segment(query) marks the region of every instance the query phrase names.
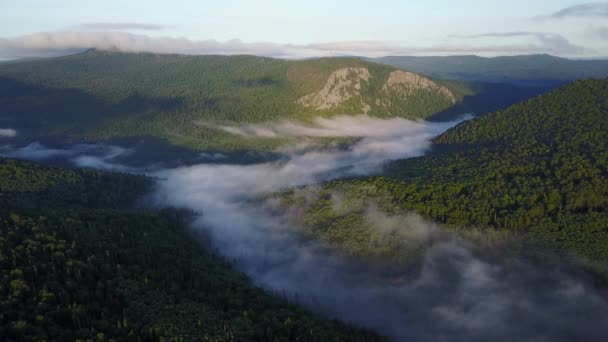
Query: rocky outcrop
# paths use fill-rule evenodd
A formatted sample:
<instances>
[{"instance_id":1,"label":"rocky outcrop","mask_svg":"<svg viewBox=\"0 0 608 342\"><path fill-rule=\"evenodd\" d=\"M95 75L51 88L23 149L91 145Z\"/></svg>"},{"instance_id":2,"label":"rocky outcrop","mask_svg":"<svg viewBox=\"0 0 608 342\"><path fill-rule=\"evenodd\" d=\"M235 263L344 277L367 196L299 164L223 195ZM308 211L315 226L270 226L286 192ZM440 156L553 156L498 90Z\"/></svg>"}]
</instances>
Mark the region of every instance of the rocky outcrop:
<instances>
[{"instance_id":1,"label":"rocky outcrop","mask_svg":"<svg viewBox=\"0 0 608 342\"><path fill-rule=\"evenodd\" d=\"M448 100L452 104L456 102L455 96L448 88L420 75L401 70L396 70L390 73L388 78L380 90L376 92L376 97L372 99L361 96L362 82L367 82L372 76L367 68L361 67L347 67L336 70L332 73L321 90L307 95L299 99L298 103L305 107L320 111L336 108L352 98L360 98L360 111L366 114L372 110L372 104L385 110L391 110L391 100L395 95L404 99L417 95L416 91L423 90L428 91Z\"/></svg>"},{"instance_id":2,"label":"rocky outcrop","mask_svg":"<svg viewBox=\"0 0 608 342\"><path fill-rule=\"evenodd\" d=\"M387 81L383 87L383 92L387 94L394 91L400 95L405 97L413 95L416 90L426 90L434 92L447 98L451 103L455 103L456 99L453 93L446 87L438 84L429 79L413 73L401 70L397 70L392 72L391 72ZM383 99L377 99L377 104L381 104Z\"/></svg>"},{"instance_id":3,"label":"rocky outcrop","mask_svg":"<svg viewBox=\"0 0 608 342\"><path fill-rule=\"evenodd\" d=\"M304 106L318 110L324 110L336 107L354 97L360 96L361 82L368 81L371 76L367 68L357 67L345 67L337 70L330 75L324 87L320 91L304 96L297 101ZM362 108L369 108L370 105L362 104Z\"/></svg>"}]
</instances>

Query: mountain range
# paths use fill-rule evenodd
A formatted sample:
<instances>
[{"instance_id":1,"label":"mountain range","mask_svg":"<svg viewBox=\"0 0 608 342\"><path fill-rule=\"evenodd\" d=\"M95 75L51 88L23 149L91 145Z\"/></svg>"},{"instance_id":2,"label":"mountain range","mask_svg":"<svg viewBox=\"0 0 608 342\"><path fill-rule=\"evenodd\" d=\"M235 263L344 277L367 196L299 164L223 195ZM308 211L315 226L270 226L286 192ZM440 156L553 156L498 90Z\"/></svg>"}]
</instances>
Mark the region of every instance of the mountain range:
<instances>
[{"instance_id":1,"label":"mountain range","mask_svg":"<svg viewBox=\"0 0 608 342\"><path fill-rule=\"evenodd\" d=\"M474 82L492 82L531 85L543 85L561 83L577 79L592 78L603 78L608 77L608 59L580 60L567 59L545 54L539 55L503 56L489 58L476 56L453 56L437 57L427 56L423 57L407 56L391 56L369 59L375 62L385 64L438 78Z\"/></svg>"}]
</instances>

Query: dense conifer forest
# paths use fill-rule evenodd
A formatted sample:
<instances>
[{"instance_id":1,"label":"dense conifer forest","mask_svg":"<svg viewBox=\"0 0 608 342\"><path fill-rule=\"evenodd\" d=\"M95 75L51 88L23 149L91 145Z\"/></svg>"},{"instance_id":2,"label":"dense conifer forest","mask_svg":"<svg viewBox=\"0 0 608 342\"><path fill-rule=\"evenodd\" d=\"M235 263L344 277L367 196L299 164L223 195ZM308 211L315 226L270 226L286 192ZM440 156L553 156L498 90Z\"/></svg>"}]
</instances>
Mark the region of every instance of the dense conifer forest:
<instances>
[{"instance_id":1,"label":"dense conifer forest","mask_svg":"<svg viewBox=\"0 0 608 342\"><path fill-rule=\"evenodd\" d=\"M86 170L50 167L9 159L0 159L0 340L114 341L199 340L212 341L225 340L363 341L383 339L375 334L319 316L253 285L251 281L202 243L204 239L186 228L185 219L190 214L174 210L153 211L133 208L134 201L151 188L152 180L146 177Z\"/></svg>"}]
</instances>

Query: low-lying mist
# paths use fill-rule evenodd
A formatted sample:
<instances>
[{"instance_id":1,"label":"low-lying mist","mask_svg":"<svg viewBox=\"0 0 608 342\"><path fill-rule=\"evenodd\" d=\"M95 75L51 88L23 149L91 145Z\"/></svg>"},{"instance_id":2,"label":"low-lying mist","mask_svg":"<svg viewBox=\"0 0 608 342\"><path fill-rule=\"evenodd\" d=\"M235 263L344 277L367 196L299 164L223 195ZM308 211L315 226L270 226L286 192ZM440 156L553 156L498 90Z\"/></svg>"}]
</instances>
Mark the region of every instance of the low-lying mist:
<instances>
[{"instance_id":1,"label":"low-lying mist","mask_svg":"<svg viewBox=\"0 0 608 342\"><path fill-rule=\"evenodd\" d=\"M331 316L372 328L396 340L504 341L523 340L553 341L558 340L605 340L608 336L608 306L601 294L583 279L555 265L542 267L518 257L486 258L478 246L412 213L392 217L373 207L364 213L368 228L395 239L424 246L415 275L407 269L390 276L382 275L322 243L303 237L301 227L294 226L291 219L267 209L274 204L264 196L288 187L305 186L344 176L368 175L380 170L384 161L421 155L429 149L431 139L460 121L433 123L400 119L383 120L360 116L318 120L310 125L286 122L278 124L217 127L234 134L267 137L299 137L304 142L281 151L283 157L277 160L246 165L217 161L160 170L153 164L143 167L128 165L129 149L101 146L101 152L91 153L89 148L78 147L44 152L44 145L7 151L3 155L44 161L43 156L62 154L74 165L153 175L160 179L150 200L156 205L188 208L200 214L191 226L208 236L215 249L253 279L255 283ZM349 146L316 145L314 137L356 137ZM338 193L334 199L336 210L347 211L352 209L340 202Z\"/></svg>"},{"instance_id":2,"label":"low-lying mist","mask_svg":"<svg viewBox=\"0 0 608 342\"><path fill-rule=\"evenodd\" d=\"M0 128L0 138L12 138L16 136L17 136L17 132L15 129L9 128Z\"/></svg>"},{"instance_id":3,"label":"low-lying mist","mask_svg":"<svg viewBox=\"0 0 608 342\"><path fill-rule=\"evenodd\" d=\"M399 232L394 238L420 241L425 246L419 272L415 278L404 281L397 275L392 279L377 275L368 268L320 243L301 238L297 227L290 226L291 221L268 213L265 204L255 200L263 195L287 187L306 185L342 176L363 175L374 172L386 160L421 155L429 148L431 138L457 123L414 122L401 119L382 120L361 116L317 120L314 126L285 123L270 125L226 126L221 128L234 134L269 137L360 137L347 149L326 147L320 148L296 147L284 152L286 157L280 161L245 166L235 165L199 165L163 171L155 198L158 204L185 207L201 213L193 226L207 234L219 252L232 261L258 284L338 318L373 328L397 340L565 340L582 337L592 340L608 336L608 306L598 293L584 282L557 269L548 271L514 258L501 262L486 260L476 255L472 244L415 215L389 217L377 210L367 212L368 227L388 233Z\"/></svg>"},{"instance_id":4,"label":"low-lying mist","mask_svg":"<svg viewBox=\"0 0 608 342\"><path fill-rule=\"evenodd\" d=\"M25 146L17 148L5 147L0 150L0 156L12 158L24 159L39 162L44 162L48 164L67 166L73 166L85 168L92 168L109 171L131 173L141 173L148 171L156 170L159 167L155 165L149 165L145 167L137 167L124 164L123 161L133 153L132 149L114 145L98 144L79 144L67 147L50 147L38 142L34 142Z\"/></svg>"}]
</instances>

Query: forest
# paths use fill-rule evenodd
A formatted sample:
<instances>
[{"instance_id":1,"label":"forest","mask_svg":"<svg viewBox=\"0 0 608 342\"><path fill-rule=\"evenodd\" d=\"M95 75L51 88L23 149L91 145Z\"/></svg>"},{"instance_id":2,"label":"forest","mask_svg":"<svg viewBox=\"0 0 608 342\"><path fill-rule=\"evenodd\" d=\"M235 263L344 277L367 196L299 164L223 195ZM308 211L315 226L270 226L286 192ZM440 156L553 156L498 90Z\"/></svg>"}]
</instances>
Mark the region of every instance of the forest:
<instances>
[{"instance_id":1,"label":"forest","mask_svg":"<svg viewBox=\"0 0 608 342\"><path fill-rule=\"evenodd\" d=\"M384 93L382 89L394 68L353 58L324 58L293 61L251 56L202 56L162 55L147 53L124 53L92 50L80 54L0 65L0 104L9 123L32 135L65 135L94 140L138 136L153 136L162 138L174 144L195 149L221 149L226 150L245 149L270 150L282 143L278 139L243 138L198 123L228 123L237 124L287 120L311 121L314 117L341 114L361 114L366 111L373 116L398 116L406 118L425 118L450 107L453 103L440 93L423 88L408 96L398 96L393 92ZM336 106L319 110L301 105L298 99L322 89L332 73L341 68L365 68L370 75L356 90L359 94ZM445 84L459 101L469 92L467 86L453 82ZM370 106L364 111L363 103Z\"/></svg>"},{"instance_id":2,"label":"forest","mask_svg":"<svg viewBox=\"0 0 608 342\"><path fill-rule=\"evenodd\" d=\"M248 277L236 271L228 261L221 258L205 243L205 239L187 228L189 213L175 209L155 210L137 208L135 200L149 190L153 180L147 177L79 169L67 169L2 158L0 165L0 341L52 340L63 341L188 341L192 340L213 341L273 340L314 341L368 341L385 339L372 332L327 318L307 310L274 293L256 287Z\"/></svg>"},{"instance_id":3,"label":"forest","mask_svg":"<svg viewBox=\"0 0 608 342\"><path fill-rule=\"evenodd\" d=\"M487 231L503 236L517 235L582 259L587 268L607 280L608 271L608 79L578 81L533 99L461 124L434 139L432 153L426 156L390 162L381 175L332 181L312 190L315 200L310 202L310 195L301 189L290 190L280 194L286 206L304 207L304 223L315 236L360 255L381 254L394 257L401 247L386 238L373 246L374 234L363 225L364 203L375 203L387 216L415 212L457 231ZM354 209L343 212L337 212L331 199L334 194L341 194L343 205Z\"/></svg>"}]
</instances>

